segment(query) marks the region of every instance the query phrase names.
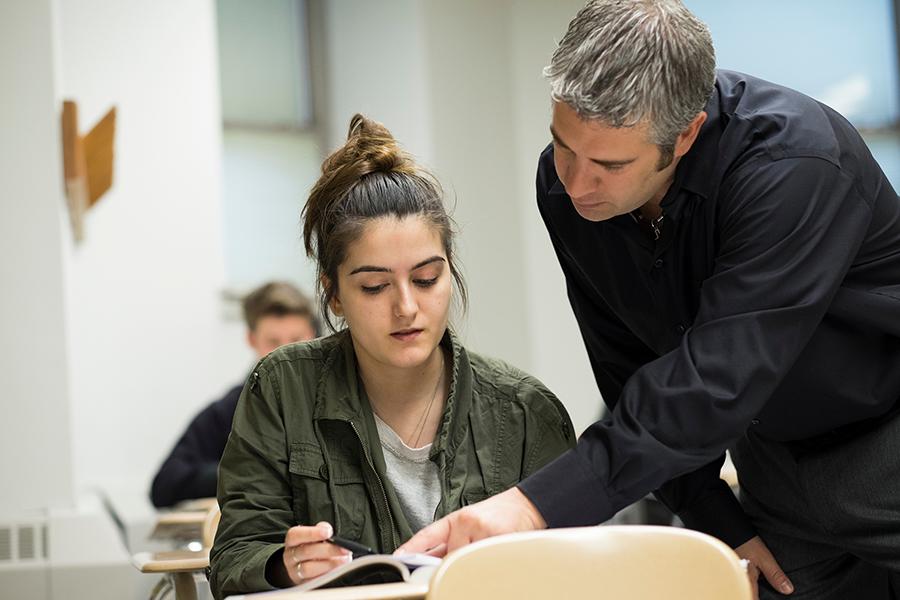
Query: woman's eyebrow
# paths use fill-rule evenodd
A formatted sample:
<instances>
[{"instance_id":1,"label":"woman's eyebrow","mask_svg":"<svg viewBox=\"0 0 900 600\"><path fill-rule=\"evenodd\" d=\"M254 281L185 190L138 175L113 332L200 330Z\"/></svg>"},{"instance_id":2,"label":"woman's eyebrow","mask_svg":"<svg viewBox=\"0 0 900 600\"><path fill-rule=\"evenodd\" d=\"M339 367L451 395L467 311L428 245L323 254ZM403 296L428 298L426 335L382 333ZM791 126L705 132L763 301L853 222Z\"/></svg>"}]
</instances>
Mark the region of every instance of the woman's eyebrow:
<instances>
[{"instance_id":1,"label":"woman's eyebrow","mask_svg":"<svg viewBox=\"0 0 900 600\"><path fill-rule=\"evenodd\" d=\"M349 273L350 276L358 273L366 272L389 273L394 272L390 268L381 266L367 265L363 265L356 268ZM436 255L420 262L413 266L411 270L416 270L431 263L440 261L441 262L445 262L444 258Z\"/></svg>"}]
</instances>

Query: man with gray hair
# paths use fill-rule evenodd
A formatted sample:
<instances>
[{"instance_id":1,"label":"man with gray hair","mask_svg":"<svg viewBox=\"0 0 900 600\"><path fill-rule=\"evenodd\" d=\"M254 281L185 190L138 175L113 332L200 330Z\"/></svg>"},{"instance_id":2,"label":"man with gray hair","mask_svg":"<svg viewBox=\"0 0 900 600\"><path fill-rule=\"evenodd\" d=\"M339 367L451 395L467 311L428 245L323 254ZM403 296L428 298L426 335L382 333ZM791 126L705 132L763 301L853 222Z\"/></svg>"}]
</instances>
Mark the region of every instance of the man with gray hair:
<instances>
[{"instance_id":1,"label":"man with gray hair","mask_svg":"<svg viewBox=\"0 0 900 600\"><path fill-rule=\"evenodd\" d=\"M551 143L539 158L537 203L566 278L568 294L609 416L587 429L574 449L512 489L446 517L421 532L400 549L417 552L445 542L450 549L490 535L525 529L596 524L652 491L690 526L721 538L751 562L751 580L761 571L759 594L766 599L791 593L800 598L891 598L900 585L900 200L855 130L837 112L797 92L744 74L717 70L708 28L676 0L595 0L577 14L546 70L553 101ZM718 475L727 448L731 449L741 482L740 504Z\"/></svg>"}]
</instances>

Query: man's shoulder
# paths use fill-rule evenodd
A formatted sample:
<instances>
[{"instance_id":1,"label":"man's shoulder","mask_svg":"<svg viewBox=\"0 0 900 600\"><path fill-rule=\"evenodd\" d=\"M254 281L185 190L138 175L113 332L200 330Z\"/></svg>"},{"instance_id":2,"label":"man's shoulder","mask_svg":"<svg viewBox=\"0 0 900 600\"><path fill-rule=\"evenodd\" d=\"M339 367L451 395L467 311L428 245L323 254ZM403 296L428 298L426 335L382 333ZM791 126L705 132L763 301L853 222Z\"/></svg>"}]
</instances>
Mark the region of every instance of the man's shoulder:
<instances>
[{"instance_id":1,"label":"man's shoulder","mask_svg":"<svg viewBox=\"0 0 900 600\"><path fill-rule=\"evenodd\" d=\"M717 117L721 136L717 151L723 158L739 153L745 159L763 155L770 160L807 157L825 160L840 167L842 130L850 125L838 113L815 99L791 88L740 72L721 70L717 72L716 86Z\"/></svg>"}]
</instances>

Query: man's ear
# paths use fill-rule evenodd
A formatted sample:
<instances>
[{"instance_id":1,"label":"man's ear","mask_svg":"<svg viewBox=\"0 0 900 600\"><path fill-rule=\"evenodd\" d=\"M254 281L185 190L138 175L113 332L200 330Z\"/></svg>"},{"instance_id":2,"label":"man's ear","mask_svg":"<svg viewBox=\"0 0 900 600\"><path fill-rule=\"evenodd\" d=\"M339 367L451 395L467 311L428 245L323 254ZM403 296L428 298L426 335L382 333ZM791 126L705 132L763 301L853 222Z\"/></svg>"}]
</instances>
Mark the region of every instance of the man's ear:
<instances>
[{"instance_id":1,"label":"man's ear","mask_svg":"<svg viewBox=\"0 0 900 600\"><path fill-rule=\"evenodd\" d=\"M676 140L674 150L674 157L678 158L684 155L689 151L697 137L702 126L706 121L708 116L705 111L700 111L694 118L688 126L679 135Z\"/></svg>"}]
</instances>

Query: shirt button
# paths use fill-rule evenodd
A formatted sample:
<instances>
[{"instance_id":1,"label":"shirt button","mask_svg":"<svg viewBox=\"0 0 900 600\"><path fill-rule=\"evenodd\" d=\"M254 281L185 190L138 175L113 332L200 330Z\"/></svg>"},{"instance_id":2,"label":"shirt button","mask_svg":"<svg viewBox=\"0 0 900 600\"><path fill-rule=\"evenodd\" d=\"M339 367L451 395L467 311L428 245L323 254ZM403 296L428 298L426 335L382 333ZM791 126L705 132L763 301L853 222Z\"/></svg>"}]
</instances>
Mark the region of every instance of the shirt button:
<instances>
[{"instance_id":1,"label":"shirt button","mask_svg":"<svg viewBox=\"0 0 900 600\"><path fill-rule=\"evenodd\" d=\"M686 327L682 324L677 324L675 328L676 333L680 335L684 334L686 330Z\"/></svg>"},{"instance_id":2,"label":"shirt button","mask_svg":"<svg viewBox=\"0 0 900 600\"><path fill-rule=\"evenodd\" d=\"M664 262L662 259L657 259L654 263L654 268L660 268L663 266Z\"/></svg>"},{"instance_id":3,"label":"shirt button","mask_svg":"<svg viewBox=\"0 0 900 600\"><path fill-rule=\"evenodd\" d=\"M755 426L758 425L759 425L760 422L759 419L752 419L751 422L751 424Z\"/></svg>"}]
</instances>

